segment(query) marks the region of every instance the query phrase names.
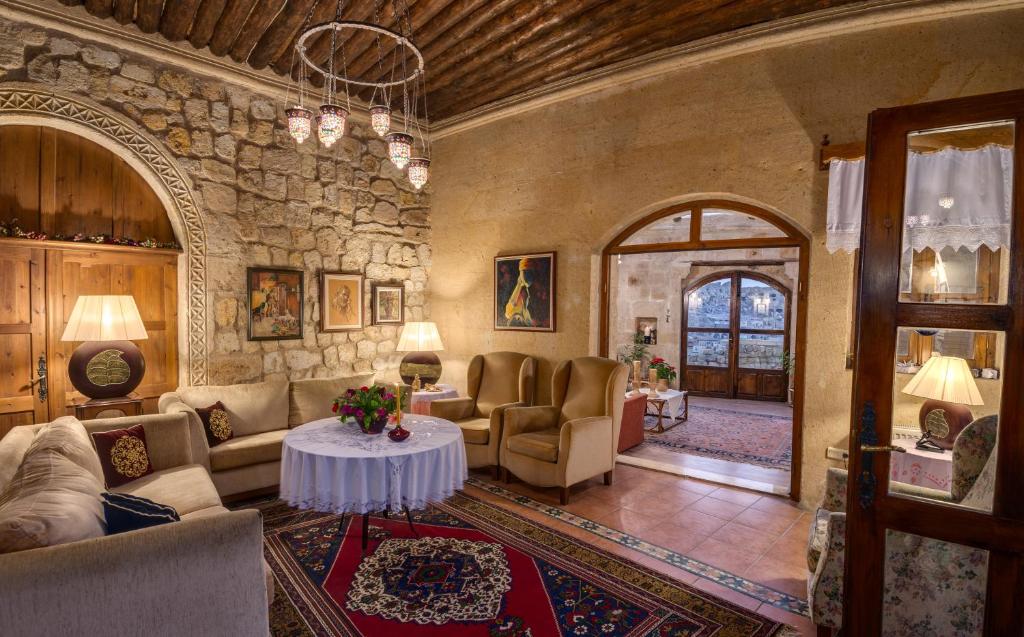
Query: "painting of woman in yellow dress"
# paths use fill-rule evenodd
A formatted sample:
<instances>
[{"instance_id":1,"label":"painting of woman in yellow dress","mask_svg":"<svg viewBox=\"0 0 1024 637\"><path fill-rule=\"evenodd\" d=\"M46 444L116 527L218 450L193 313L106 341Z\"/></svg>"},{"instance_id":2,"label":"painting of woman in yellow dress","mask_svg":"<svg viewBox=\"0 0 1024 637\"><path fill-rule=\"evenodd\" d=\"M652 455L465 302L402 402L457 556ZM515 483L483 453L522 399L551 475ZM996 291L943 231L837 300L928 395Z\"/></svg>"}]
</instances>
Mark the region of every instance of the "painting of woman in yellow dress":
<instances>
[{"instance_id":1,"label":"painting of woman in yellow dress","mask_svg":"<svg viewBox=\"0 0 1024 637\"><path fill-rule=\"evenodd\" d=\"M495 257L495 330L555 331L555 252Z\"/></svg>"}]
</instances>

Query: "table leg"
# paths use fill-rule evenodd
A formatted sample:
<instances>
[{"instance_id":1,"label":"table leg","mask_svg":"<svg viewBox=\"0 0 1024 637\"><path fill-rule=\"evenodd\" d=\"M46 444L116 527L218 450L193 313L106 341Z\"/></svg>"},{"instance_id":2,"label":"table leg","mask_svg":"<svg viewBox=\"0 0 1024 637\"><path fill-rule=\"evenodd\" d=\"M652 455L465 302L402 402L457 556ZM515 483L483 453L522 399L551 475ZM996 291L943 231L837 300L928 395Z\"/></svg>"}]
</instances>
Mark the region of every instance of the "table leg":
<instances>
[{"instance_id":1,"label":"table leg","mask_svg":"<svg viewBox=\"0 0 1024 637\"><path fill-rule=\"evenodd\" d=\"M688 420L688 393L683 395L684 409L681 421L682 420L684 422Z\"/></svg>"},{"instance_id":2,"label":"table leg","mask_svg":"<svg viewBox=\"0 0 1024 637\"><path fill-rule=\"evenodd\" d=\"M362 520L362 536L361 543L362 553L365 554L367 547L368 543L369 525L369 513L364 513Z\"/></svg>"},{"instance_id":3,"label":"table leg","mask_svg":"<svg viewBox=\"0 0 1024 637\"><path fill-rule=\"evenodd\" d=\"M413 524L413 522L411 517L411 513L408 507L404 507L404 510L410 529L417 539L420 537Z\"/></svg>"}]
</instances>

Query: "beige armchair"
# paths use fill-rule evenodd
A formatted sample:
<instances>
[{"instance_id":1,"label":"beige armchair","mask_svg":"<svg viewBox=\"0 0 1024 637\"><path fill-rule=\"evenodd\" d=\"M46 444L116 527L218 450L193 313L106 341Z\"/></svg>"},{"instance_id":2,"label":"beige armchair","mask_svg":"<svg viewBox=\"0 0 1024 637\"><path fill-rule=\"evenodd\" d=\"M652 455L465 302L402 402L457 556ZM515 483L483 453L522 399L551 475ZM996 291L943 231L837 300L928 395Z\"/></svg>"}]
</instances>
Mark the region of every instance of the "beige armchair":
<instances>
[{"instance_id":1,"label":"beige armchair","mask_svg":"<svg viewBox=\"0 0 1024 637\"><path fill-rule=\"evenodd\" d=\"M511 473L528 483L543 487L561 487L560 500L563 505L568 503L570 486L603 473L605 484L611 484L617 449L628 370L627 365L605 358L585 357L562 362L555 368L552 379L552 406L506 408L500 452L500 466L507 482Z\"/></svg>"},{"instance_id":2,"label":"beige armchair","mask_svg":"<svg viewBox=\"0 0 1024 637\"><path fill-rule=\"evenodd\" d=\"M496 474L499 461L499 445L501 440L503 413L509 406L529 406L533 404L535 390L537 361L530 356L513 352L494 352L474 356L469 365L468 374L468 397L438 400L430 403L431 415L453 421L461 427L464 439L469 468L492 467Z\"/></svg>"}]
</instances>

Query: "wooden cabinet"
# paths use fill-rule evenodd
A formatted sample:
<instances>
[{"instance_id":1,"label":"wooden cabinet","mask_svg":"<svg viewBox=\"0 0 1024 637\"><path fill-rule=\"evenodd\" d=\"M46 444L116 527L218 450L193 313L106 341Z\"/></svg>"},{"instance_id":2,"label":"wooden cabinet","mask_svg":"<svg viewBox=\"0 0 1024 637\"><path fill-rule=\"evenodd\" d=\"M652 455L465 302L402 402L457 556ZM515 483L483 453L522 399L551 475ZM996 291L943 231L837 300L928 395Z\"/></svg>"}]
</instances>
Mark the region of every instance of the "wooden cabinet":
<instances>
[{"instance_id":1,"label":"wooden cabinet","mask_svg":"<svg viewBox=\"0 0 1024 637\"><path fill-rule=\"evenodd\" d=\"M74 415L74 404L86 399L71 386L65 364L78 343L64 343L60 339L77 297L84 294L130 294L135 298L149 338L137 342L146 360L146 374L136 392L142 399L145 413L155 413L157 398L178 386L177 337L177 251L107 246L96 246L45 241L33 242L16 239L0 239L0 373L0 437L13 426L47 421L62 415ZM47 372L45 397L37 381L40 360L44 361Z\"/></svg>"}]
</instances>

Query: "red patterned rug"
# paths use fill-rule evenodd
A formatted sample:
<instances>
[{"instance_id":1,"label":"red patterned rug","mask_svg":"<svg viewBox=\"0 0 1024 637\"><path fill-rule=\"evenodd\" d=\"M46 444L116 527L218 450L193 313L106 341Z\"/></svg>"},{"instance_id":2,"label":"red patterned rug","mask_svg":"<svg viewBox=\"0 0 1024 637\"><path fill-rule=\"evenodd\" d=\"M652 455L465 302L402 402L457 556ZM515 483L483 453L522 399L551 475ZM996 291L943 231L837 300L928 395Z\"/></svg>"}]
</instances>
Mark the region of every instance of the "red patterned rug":
<instances>
[{"instance_id":1,"label":"red patterned rug","mask_svg":"<svg viewBox=\"0 0 1024 637\"><path fill-rule=\"evenodd\" d=\"M361 556L361 520L348 515L340 532L341 516L294 510L277 499L243 505L260 509L264 515L265 554L274 572L277 588L271 612L271 629L274 636L492 636L496 637L597 636L653 637L731 635L739 637L770 637L795 634L791 628L676 581L462 492L447 502L413 514L417 538L403 519L372 517L367 555Z\"/></svg>"},{"instance_id":2,"label":"red patterned rug","mask_svg":"<svg viewBox=\"0 0 1024 637\"><path fill-rule=\"evenodd\" d=\"M779 469L790 470L792 455L792 418L690 405L688 420L662 434L645 432L645 442L627 451L626 455L640 455L644 446L651 445L663 450ZM648 416L645 423L648 428L656 426L657 416Z\"/></svg>"}]
</instances>

